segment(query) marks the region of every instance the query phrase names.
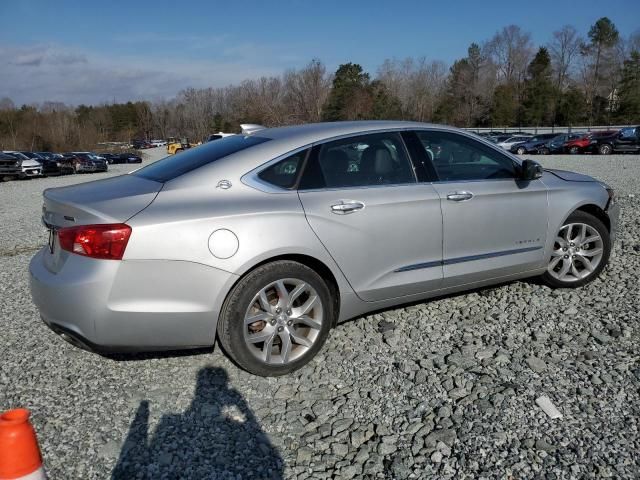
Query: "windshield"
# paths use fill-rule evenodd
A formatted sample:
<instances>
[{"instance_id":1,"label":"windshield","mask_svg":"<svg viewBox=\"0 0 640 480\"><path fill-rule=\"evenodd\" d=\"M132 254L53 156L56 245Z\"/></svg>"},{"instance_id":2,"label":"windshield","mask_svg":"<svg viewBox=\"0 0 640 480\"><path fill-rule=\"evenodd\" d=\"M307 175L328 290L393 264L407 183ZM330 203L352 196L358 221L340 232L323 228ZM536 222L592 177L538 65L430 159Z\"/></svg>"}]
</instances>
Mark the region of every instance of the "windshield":
<instances>
[{"instance_id":1,"label":"windshield","mask_svg":"<svg viewBox=\"0 0 640 480\"><path fill-rule=\"evenodd\" d=\"M172 156L167 157L141 169L134 171L133 175L155 181L164 183L186 173L216 161L229 155L270 140L269 138L250 136L235 135L204 144L199 147L181 152Z\"/></svg>"}]
</instances>

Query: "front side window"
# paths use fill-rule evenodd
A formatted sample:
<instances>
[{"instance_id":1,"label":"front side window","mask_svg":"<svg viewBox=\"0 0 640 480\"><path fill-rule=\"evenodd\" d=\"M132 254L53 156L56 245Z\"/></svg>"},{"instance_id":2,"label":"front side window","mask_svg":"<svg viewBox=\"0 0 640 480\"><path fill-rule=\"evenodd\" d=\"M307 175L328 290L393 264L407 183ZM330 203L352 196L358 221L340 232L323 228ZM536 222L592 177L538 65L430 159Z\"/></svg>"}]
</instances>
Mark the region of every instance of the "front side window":
<instances>
[{"instance_id":1,"label":"front side window","mask_svg":"<svg viewBox=\"0 0 640 480\"><path fill-rule=\"evenodd\" d=\"M327 143L315 148L313 152L300 185L300 189L325 188L343 188L412 183L416 181L410 162L399 134L390 132L358 136Z\"/></svg>"},{"instance_id":2,"label":"front side window","mask_svg":"<svg viewBox=\"0 0 640 480\"><path fill-rule=\"evenodd\" d=\"M301 168L304 160L309 150L304 150L294 154L276 163L261 171L258 176L261 180L272 185L286 189L292 188L294 186Z\"/></svg>"},{"instance_id":3,"label":"front side window","mask_svg":"<svg viewBox=\"0 0 640 480\"><path fill-rule=\"evenodd\" d=\"M418 131L416 133L435 169L440 181L458 181L514 178L516 174L516 168L514 162L508 157L477 141L455 133L431 131Z\"/></svg>"}]
</instances>

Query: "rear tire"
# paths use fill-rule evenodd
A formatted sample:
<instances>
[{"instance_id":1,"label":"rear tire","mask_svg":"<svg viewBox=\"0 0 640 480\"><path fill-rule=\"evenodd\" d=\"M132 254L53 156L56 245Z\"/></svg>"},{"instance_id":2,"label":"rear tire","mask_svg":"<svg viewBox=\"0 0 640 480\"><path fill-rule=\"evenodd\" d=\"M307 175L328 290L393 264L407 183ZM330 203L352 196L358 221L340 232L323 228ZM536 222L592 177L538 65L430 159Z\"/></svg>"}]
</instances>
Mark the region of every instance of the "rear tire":
<instances>
[{"instance_id":1,"label":"rear tire","mask_svg":"<svg viewBox=\"0 0 640 480\"><path fill-rule=\"evenodd\" d=\"M326 341L336 313L329 288L323 280L314 270L300 263L282 260L262 265L243 277L233 288L225 301L219 318L217 330L219 342L226 354L240 367L253 374L261 376L278 376L287 374L304 366L316 355Z\"/></svg>"},{"instance_id":2,"label":"rear tire","mask_svg":"<svg viewBox=\"0 0 640 480\"><path fill-rule=\"evenodd\" d=\"M607 144L604 144L599 146L598 151L601 155L607 155L612 153L612 148L611 146Z\"/></svg>"},{"instance_id":3,"label":"rear tire","mask_svg":"<svg viewBox=\"0 0 640 480\"><path fill-rule=\"evenodd\" d=\"M557 234L551 257L549 261L547 270L542 276L542 280L548 285L555 288L575 288L580 287L594 280L606 266L610 255L611 247L610 235L608 229L599 219L592 215L581 211L576 211L569 216Z\"/></svg>"},{"instance_id":4,"label":"rear tire","mask_svg":"<svg viewBox=\"0 0 640 480\"><path fill-rule=\"evenodd\" d=\"M545 155L549 155L551 153L549 148L541 148L539 151L540 154Z\"/></svg>"},{"instance_id":5,"label":"rear tire","mask_svg":"<svg viewBox=\"0 0 640 480\"><path fill-rule=\"evenodd\" d=\"M570 146L569 153L572 154L578 154L579 152L579 148L576 146L572 146L571 148Z\"/></svg>"},{"instance_id":6,"label":"rear tire","mask_svg":"<svg viewBox=\"0 0 640 480\"><path fill-rule=\"evenodd\" d=\"M526 149L522 147L518 147L516 151L517 154L520 155L524 155L526 153Z\"/></svg>"}]
</instances>

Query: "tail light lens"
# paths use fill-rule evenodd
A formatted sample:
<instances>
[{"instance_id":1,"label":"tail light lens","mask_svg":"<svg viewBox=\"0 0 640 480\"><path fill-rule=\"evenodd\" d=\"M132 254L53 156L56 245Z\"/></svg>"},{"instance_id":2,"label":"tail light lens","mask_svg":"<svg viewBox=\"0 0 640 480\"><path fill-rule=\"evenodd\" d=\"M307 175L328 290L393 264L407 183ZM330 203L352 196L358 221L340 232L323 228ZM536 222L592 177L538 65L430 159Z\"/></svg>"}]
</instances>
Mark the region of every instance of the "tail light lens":
<instances>
[{"instance_id":1,"label":"tail light lens","mask_svg":"<svg viewBox=\"0 0 640 480\"><path fill-rule=\"evenodd\" d=\"M63 250L97 259L102 259L121 260L125 251L127 244L131 234L131 227L125 224L96 224L65 228L58 230L58 235L60 246Z\"/></svg>"}]
</instances>

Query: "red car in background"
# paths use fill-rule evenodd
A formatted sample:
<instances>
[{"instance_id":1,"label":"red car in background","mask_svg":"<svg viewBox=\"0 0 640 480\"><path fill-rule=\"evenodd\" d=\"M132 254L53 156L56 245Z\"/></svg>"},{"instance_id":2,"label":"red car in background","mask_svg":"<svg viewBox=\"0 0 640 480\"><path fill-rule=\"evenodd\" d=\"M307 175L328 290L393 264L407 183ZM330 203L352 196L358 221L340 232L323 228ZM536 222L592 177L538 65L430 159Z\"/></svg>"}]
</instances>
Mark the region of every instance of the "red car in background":
<instances>
[{"instance_id":1,"label":"red car in background","mask_svg":"<svg viewBox=\"0 0 640 480\"><path fill-rule=\"evenodd\" d=\"M575 139L569 141L564 144L564 151L571 154L575 154L582 153L586 152L590 144L592 139L609 136L614 134L619 130L607 130L601 131L590 132L584 135L579 138Z\"/></svg>"}]
</instances>

